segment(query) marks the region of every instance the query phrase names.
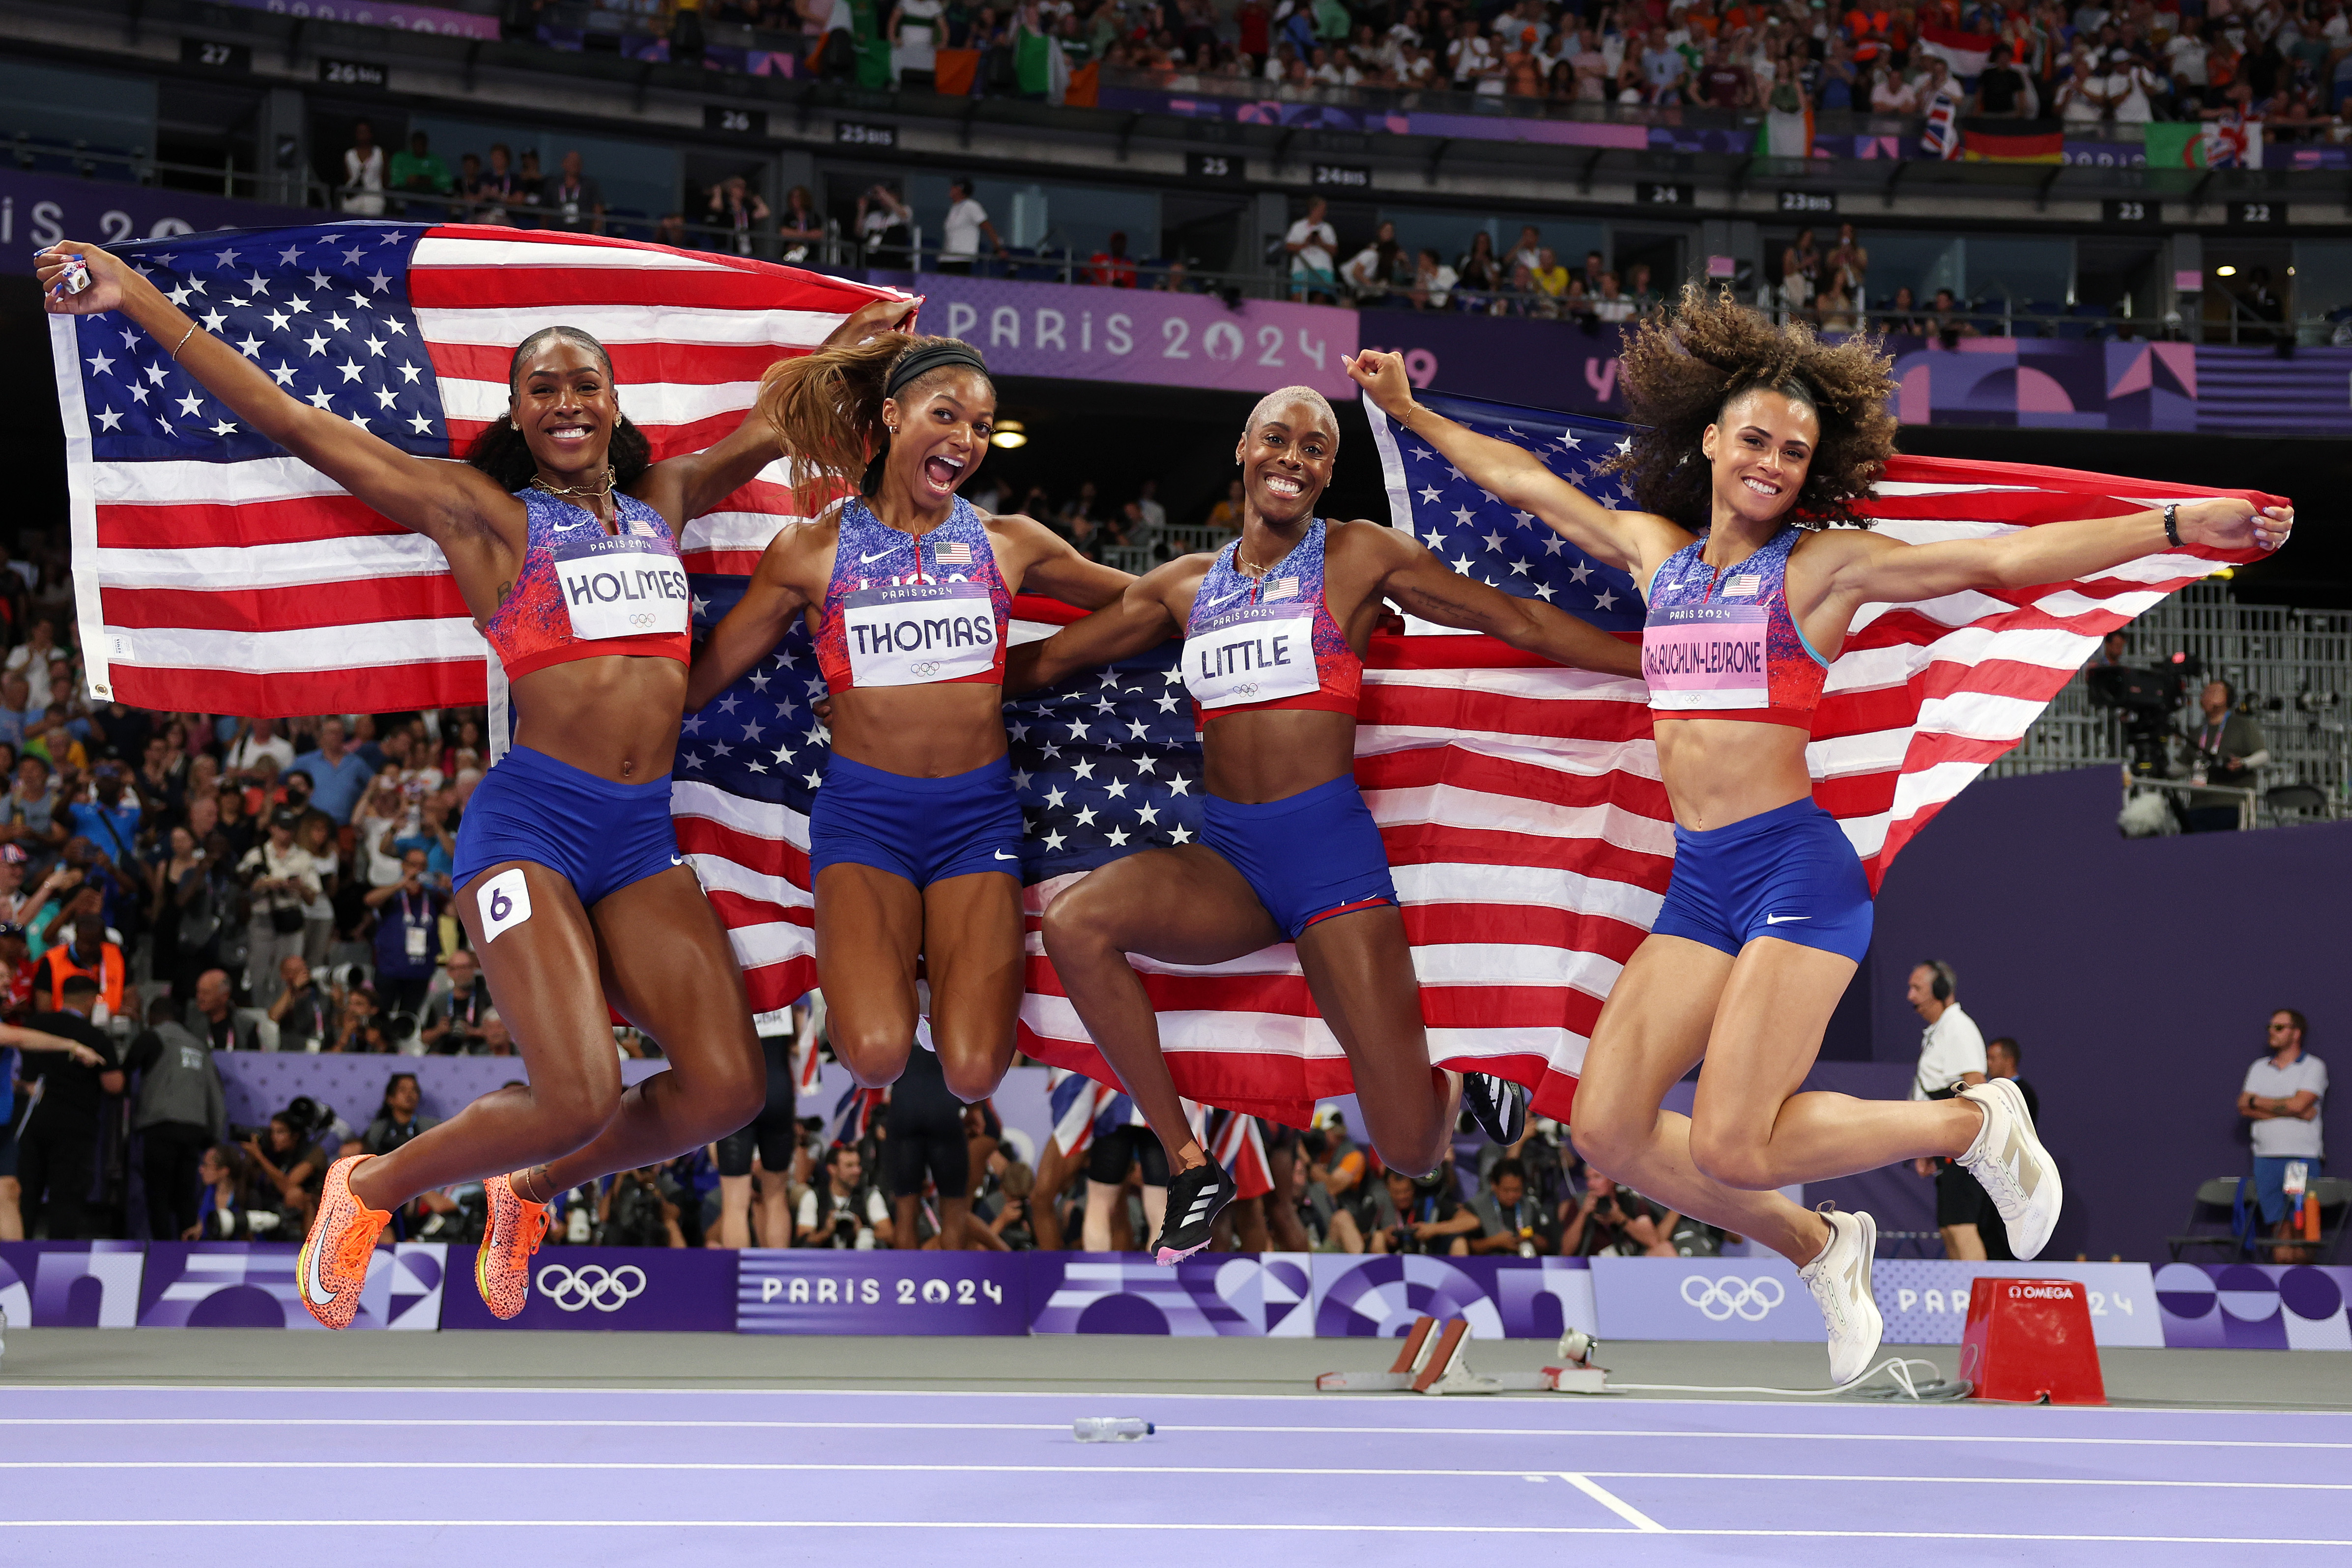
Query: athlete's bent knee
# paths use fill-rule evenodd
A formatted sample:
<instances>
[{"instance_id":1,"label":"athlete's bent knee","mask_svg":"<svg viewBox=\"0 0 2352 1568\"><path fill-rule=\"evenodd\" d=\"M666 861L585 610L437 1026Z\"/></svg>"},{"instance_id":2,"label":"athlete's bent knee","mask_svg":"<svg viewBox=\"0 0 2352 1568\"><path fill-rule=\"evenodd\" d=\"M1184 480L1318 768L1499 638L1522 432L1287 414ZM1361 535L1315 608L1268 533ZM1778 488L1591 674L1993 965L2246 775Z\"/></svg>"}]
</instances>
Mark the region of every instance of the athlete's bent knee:
<instances>
[{"instance_id":1,"label":"athlete's bent knee","mask_svg":"<svg viewBox=\"0 0 2352 1568\"><path fill-rule=\"evenodd\" d=\"M1043 941L1048 955L1060 963L1098 956L1115 949L1101 904L1080 887L1064 893L1048 907L1041 922Z\"/></svg>"},{"instance_id":2,"label":"athlete's bent knee","mask_svg":"<svg viewBox=\"0 0 2352 1568\"><path fill-rule=\"evenodd\" d=\"M1727 1133L1695 1124L1691 1133L1690 1150L1693 1162L1702 1175L1725 1186L1743 1190L1770 1190L1781 1185L1767 1146L1739 1133Z\"/></svg>"},{"instance_id":3,"label":"athlete's bent knee","mask_svg":"<svg viewBox=\"0 0 2352 1568\"><path fill-rule=\"evenodd\" d=\"M1421 1180L1435 1171L1444 1161L1449 1145L1449 1129L1433 1114L1413 1114L1391 1111L1379 1115L1365 1110L1366 1133L1384 1165Z\"/></svg>"},{"instance_id":4,"label":"athlete's bent knee","mask_svg":"<svg viewBox=\"0 0 2352 1568\"><path fill-rule=\"evenodd\" d=\"M609 1086L575 1084L533 1092L539 1123L551 1142L565 1152L583 1146L601 1134L618 1111L621 1096L620 1086L616 1081Z\"/></svg>"},{"instance_id":5,"label":"athlete's bent knee","mask_svg":"<svg viewBox=\"0 0 2352 1568\"><path fill-rule=\"evenodd\" d=\"M828 1021L827 1035L836 1054L859 1086L869 1088L887 1087L901 1075L914 1044L915 1026L911 1019L903 1023L843 1025L835 1021Z\"/></svg>"},{"instance_id":6,"label":"athlete's bent knee","mask_svg":"<svg viewBox=\"0 0 2352 1568\"><path fill-rule=\"evenodd\" d=\"M1001 1085L1004 1069L1011 1063L1008 1052L1003 1067L990 1055L981 1052L951 1054L944 1049L940 1052L943 1081L948 1090L954 1097L967 1104L974 1103L993 1094Z\"/></svg>"}]
</instances>

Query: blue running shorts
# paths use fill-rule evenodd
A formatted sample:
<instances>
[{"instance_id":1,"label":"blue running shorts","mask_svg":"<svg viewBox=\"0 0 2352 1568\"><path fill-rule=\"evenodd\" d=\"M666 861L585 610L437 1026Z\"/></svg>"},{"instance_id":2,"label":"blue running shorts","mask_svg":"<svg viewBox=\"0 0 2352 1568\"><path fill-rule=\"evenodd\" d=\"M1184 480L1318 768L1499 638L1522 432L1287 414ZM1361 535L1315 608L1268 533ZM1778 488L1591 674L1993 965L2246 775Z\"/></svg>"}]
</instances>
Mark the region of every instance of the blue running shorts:
<instances>
[{"instance_id":1,"label":"blue running shorts","mask_svg":"<svg viewBox=\"0 0 2352 1568\"><path fill-rule=\"evenodd\" d=\"M528 861L554 871L571 883L583 908L634 883L682 863L670 810L671 781L667 774L640 784L606 780L530 748L513 747L482 779L467 802L456 837L452 885L460 891L478 873L505 861Z\"/></svg>"},{"instance_id":2,"label":"blue running shorts","mask_svg":"<svg viewBox=\"0 0 2352 1568\"><path fill-rule=\"evenodd\" d=\"M1008 755L961 774L935 779L908 778L834 754L829 759L810 815L811 879L829 865L845 862L870 866L903 878L920 889L950 877L992 871L1020 876L1024 821Z\"/></svg>"},{"instance_id":3,"label":"blue running shorts","mask_svg":"<svg viewBox=\"0 0 2352 1568\"><path fill-rule=\"evenodd\" d=\"M1398 901L1379 830L1352 776L1344 776L1271 803L1244 804L1204 795L1202 843L1219 853L1240 872L1289 940L1319 920Z\"/></svg>"},{"instance_id":4,"label":"blue running shorts","mask_svg":"<svg viewBox=\"0 0 2352 1568\"><path fill-rule=\"evenodd\" d=\"M1720 828L1700 831L1675 828L1675 855L1670 887L1651 932L1694 940L1734 956L1756 937L1767 936L1836 953L1860 963L1871 939L1874 905L1861 861L1834 818L1808 798Z\"/></svg>"}]
</instances>

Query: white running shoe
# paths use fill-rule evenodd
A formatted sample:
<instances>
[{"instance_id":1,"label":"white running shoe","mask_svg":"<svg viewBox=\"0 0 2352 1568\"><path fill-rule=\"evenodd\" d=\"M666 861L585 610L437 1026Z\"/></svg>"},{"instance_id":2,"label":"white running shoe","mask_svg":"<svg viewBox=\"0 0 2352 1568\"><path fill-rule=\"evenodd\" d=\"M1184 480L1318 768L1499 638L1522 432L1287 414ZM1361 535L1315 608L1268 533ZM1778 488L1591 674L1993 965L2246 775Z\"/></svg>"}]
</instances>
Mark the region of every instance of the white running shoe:
<instances>
[{"instance_id":1,"label":"white running shoe","mask_svg":"<svg viewBox=\"0 0 2352 1568\"><path fill-rule=\"evenodd\" d=\"M1970 1172L1990 1196L2005 1225L2011 1250L2019 1260L2032 1260L2047 1243L2063 1205L2063 1183L2057 1167L2038 1137L2022 1094L2011 1080L1997 1079L1959 1089L1958 1095L1980 1105L1985 1118L1976 1140L1957 1162Z\"/></svg>"},{"instance_id":2,"label":"white running shoe","mask_svg":"<svg viewBox=\"0 0 2352 1568\"><path fill-rule=\"evenodd\" d=\"M1822 1215L1831 1227L1831 1239L1820 1256L1800 1269L1801 1276L1813 1295L1825 1321L1832 1385L1840 1387L1864 1375L1881 1344L1885 1323L1874 1299L1871 1272L1876 1237L1875 1221L1866 1213L1843 1213L1825 1209Z\"/></svg>"}]
</instances>

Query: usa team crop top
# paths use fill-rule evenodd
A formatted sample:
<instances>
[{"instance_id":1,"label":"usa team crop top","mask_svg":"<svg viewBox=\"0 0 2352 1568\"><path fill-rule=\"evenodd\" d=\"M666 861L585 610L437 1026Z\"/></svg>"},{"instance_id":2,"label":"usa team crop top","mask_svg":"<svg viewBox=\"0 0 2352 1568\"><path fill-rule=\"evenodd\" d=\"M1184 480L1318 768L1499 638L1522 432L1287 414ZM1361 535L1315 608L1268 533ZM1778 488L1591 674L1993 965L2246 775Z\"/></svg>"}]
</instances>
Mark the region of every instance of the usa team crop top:
<instances>
[{"instance_id":1,"label":"usa team crop top","mask_svg":"<svg viewBox=\"0 0 2352 1568\"><path fill-rule=\"evenodd\" d=\"M1643 639L1643 664L1652 711L1662 716L1714 718L1771 723L1809 729L1822 692L1827 666L1791 617L1786 602L1785 578L1789 555L1804 531L1788 525L1747 559L1718 572L1702 559L1705 538L1677 551L1660 566L1652 581Z\"/></svg>"},{"instance_id":2,"label":"usa team crop top","mask_svg":"<svg viewBox=\"0 0 2352 1568\"><path fill-rule=\"evenodd\" d=\"M1284 709L1359 712L1363 663L1328 609L1325 595L1326 522L1318 517L1301 540L1261 578L1247 577L1235 567L1239 539L1220 549L1196 591L1187 623L1181 670L1195 706L1196 725L1234 712Z\"/></svg>"},{"instance_id":3,"label":"usa team crop top","mask_svg":"<svg viewBox=\"0 0 2352 1568\"><path fill-rule=\"evenodd\" d=\"M616 532L609 534L593 513L538 490L517 492L528 510L528 540L523 564L512 590L483 628L509 680L553 664L606 654L662 657L690 663L689 594L676 540L661 514L631 496L614 494Z\"/></svg>"},{"instance_id":4,"label":"usa team crop top","mask_svg":"<svg viewBox=\"0 0 2352 1568\"><path fill-rule=\"evenodd\" d=\"M946 521L919 537L884 525L861 497L847 499L839 514L836 555L820 618L815 647L821 674L833 694L865 686L1003 681L1012 600L993 557L984 521L970 504L958 496Z\"/></svg>"}]
</instances>

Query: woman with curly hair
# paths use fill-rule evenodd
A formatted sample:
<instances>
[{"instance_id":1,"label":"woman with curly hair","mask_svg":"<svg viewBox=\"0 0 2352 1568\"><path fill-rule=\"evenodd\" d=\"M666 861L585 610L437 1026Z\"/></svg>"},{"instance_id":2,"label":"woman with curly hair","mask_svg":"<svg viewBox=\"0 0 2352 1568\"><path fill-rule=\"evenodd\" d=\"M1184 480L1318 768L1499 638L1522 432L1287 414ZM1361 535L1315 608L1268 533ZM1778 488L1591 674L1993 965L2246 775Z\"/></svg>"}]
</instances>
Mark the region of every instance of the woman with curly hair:
<instances>
[{"instance_id":1,"label":"woman with curly hair","mask_svg":"<svg viewBox=\"0 0 2352 1568\"><path fill-rule=\"evenodd\" d=\"M475 1281L494 1315L510 1319L528 1301L530 1256L546 1227L546 1201L583 1180L671 1158L741 1126L761 1106L765 1082L743 982L721 922L677 852L668 784L688 683L688 608L676 537L687 519L709 511L784 452L772 422L757 412L709 449L651 462L646 437L622 413L611 356L584 330L554 325L527 336L509 364L509 403L459 465L409 454L344 418L297 399L236 349L203 329L121 258L68 241L37 258L48 308L58 313L121 312L249 426L368 507L440 548L460 595L506 671L519 719L514 746L474 790L455 841L457 911L530 1068L530 1082L497 1091L385 1155L346 1156L331 1165L299 1263L305 1306L330 1328L352 1322L377 1239L396 1207L423 1192L483 1177L491 1212ZM624 1090L606 999L663 1044L671 1070ZM851 316L834 336L856 339L908 314L907 301L879 300ZM73 294L55 287L71 255L88 264L89 286Z\"/></svg>"},{"instance_id":2,"label":"woman with curly hair","mask_svg":"<svg viewBox=\"0 0 2352 1568\"><path fill-rule=\"evenodd\" d=\"M901 1083L890 1105L889 1169L895 1192L919 1193L926 1166L943 1196L960 1199L969 1187L960 1105L992 1094L1011 1065L1024 973L1020 855L1023 824L1002 706L1012 596L1028 588L1089 610L1116 601L1132 578L1086 559L1067 541L1025 516L982 514L958 493L982 465L993 428L997 395L982 357L965 342L893 332L825 350L772 370L758 405L805 465L857 487L835 512L773 538L738 602L695 655L686 705L697 710L769 655L793 622L806 618L831 705L832 752L808 823L816 962L833 1048L861 1085ZM932 1051L916 1051L919 962L929 977Z\"/></svg>"},{"instance_id":3,"label":"woman with curly hair","mask_svg":"<svg viewBox=\"0 0 2352 1568\"><path fill-rule=\"evenodd\" d=\"M1364 352L1349 368L1384 413L1509 507L1530 512L1595 559L1630 571L1649 606L1643 647L1661 775L1676 822L1673 882L1648 936L1621 972L1591 1034L1571 1115L1575 1144L1596 1166L1673 1209L1762 1241L1798 1265L1828 1324L1832 1375L1841 1385L1866 1373L1883 1328L1869 1285L1876 1228L1867 1215L1811 1212L1773 1191L1930 1155L1958 1159L1991 1194L2020 1260L2038 1255L2060 1209L2061 1179L2008 1081L1967 1083L1952 1098L1885 1103L1799 1090L1871 935L1872 902L1859 858L1833 819L1814 802L1805 754L1826 671L1864 607L2075 580L2183 543L2273 549L2288 536L2293 513L2217 497L2117 517L2056 522L2000 536L1911 546L1871 533L1854 510L1894 448L1889 361L1869 339L1831 343L1692 287L1673 316L1643 327L1626 349L1622 379L1633 417L1648 426L1612 464L1630 482L1635 507L1614 511L1577 490L1524 449L1474 434L1418 405L1397 355ZM1660 1109L1668 1088L1704 1061L1689 1118Z\"/></svg>"}]
</instances>

